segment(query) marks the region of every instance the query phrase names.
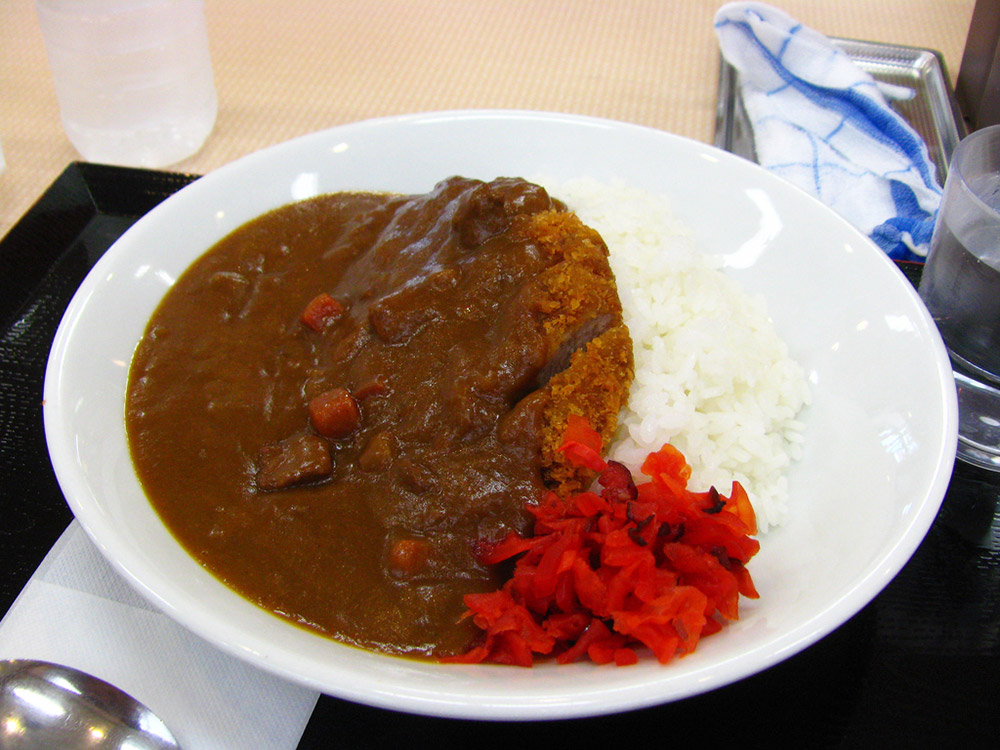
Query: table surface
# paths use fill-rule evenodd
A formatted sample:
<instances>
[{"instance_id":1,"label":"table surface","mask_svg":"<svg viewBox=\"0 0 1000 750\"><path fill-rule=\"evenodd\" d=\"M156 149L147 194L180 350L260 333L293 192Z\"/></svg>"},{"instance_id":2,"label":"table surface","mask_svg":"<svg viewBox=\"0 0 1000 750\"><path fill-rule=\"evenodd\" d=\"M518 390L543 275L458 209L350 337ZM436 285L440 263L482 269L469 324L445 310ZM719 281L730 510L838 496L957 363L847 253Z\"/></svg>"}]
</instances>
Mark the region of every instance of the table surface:
<instances>
[{"instance_id":1,"label":"table surface","mask_svg":"<svg viewBox=\"0 0 1000 750\"><path fill-rule=\"evenodd\" d=\"M383 115L457 108L515 108L570 112L630 121L711 143L714 134L718 54L710 20L720 3L703 0L549 0L533 3L526 0L279 0L207 0L206 8L220 107L215 129L200 152L169 170L199 175L268 145L330 126ZM939 517L913 559L878 598L830 636L790 660L735 685L671 705L603 718L562 722L490 725L495 741L524 744L687 739L755 745L788 739L806 747L989 747L1000 731L995 710L1000 682L1000 529L998 476L959 466ZM4 236L78 157L61 130L55 97L32 2L11 0L0 4L0 139L8 167L0 177L0 237ZM44 458L43 436L5 392L0 399L0 452L12 454L19 484L15 493L10 476L0 477L0 546L8 583L25 580L70 518ZM941 52L952 82L957 74L974 0L790 0L781 6L798 20L830 35L930 48ZM409 743L477 741L485 735L482 723L404 716L323 697L302 739L301 748ZM35 234L45 223L3 240L9 253L0 258L0 312L8 325L12 293L56 299L73 288L36 288L53 261L35 252ZM120 185L100 185L100 170L89 173L87 188L121 190L132 214L184 183L163 175L141 196ZM78 265L60 269L56 280L67 285L93 261L84 241ZM111 218L90 243L110 242L131 220ZM26 391L40 390L40 361L23 375ZM22 351L5 339L0 354L8 366ZM5 611L17 589L7 584L0 609ZM54 320L40 323L38 353Z\"/></svg>"},{"instance_id":2,"label":"table surface","mask_svg":"<svg viewBox=\"0 0 1000 750\"><path fill-rule=\"evenodd\" d=\"M202 174L248 153L308 132L370 117L444 109L509 108L557 111L611 118L658 128L708 143L713 138L719 54L711 22L721 0L396 0L253 0L252 7L242 0L205 0L208 29L220 105L216 126L201 151L170 169ZM0 179L0 237L6 232L77 155L61 129L54 89L33 4L28 0L5 0L0 5L0 139L8 167ZM975 0L788 0L778 5L798 20L828 35L930 48L941 52L953 82L957 74Z\"/></svg>"}]
</instances>

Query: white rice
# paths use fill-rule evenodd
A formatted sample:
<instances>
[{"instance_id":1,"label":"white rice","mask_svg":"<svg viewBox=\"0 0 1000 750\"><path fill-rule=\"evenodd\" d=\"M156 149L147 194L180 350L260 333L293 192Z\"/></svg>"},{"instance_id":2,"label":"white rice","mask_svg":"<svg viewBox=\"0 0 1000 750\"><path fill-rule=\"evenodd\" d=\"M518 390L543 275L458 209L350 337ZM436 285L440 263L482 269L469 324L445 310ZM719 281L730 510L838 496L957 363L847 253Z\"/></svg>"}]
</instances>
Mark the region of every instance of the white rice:
<instances>
[{"instance_id":1,"label":"white rice","mask_svg":"<svg viewBox=\"0 0 1000 750\"><path fill-rule=\"evenodd\" d=\"M762 532L785 521L788 510L787 467L800 457L803 427L797 416L810 397L803 368L789 357L787 346L776 333L762 297L749 295L721 270L721 259L698 251L689 232L675 220L666 198L619 184L610 185L583 179L548 187L589 225L598 230L608 245L627 324L634 342L636 374L610 455L636 472L647 454L669 442L684 454L692 468L691 488L701 491L713 486L728 496L733 481L739 481L749 493Z\"/></svg>"}]
</instances>

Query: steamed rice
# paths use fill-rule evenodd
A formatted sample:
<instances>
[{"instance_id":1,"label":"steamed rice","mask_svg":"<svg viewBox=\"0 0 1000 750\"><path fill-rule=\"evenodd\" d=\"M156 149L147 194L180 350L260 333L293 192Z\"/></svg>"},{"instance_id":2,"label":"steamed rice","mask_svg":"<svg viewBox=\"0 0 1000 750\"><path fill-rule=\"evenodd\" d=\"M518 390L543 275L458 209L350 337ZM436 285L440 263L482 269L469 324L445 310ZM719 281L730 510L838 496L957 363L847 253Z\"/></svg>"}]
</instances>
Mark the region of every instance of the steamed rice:
<instances>
[{"instance_id":1,"label":"steamed rice","mask_svg":"<svg viewBox=\"0 0 1000 750\"><path fill-rule=\"evenodd\" d=\"M698 251L689 232L673 218L667 199L619 184L609 185L586 179L549 187L586 223L599 231L608 245L627 324L634 342L636 374L610 456L637 472L645 456L668 442L684 453L692 468L691 488L701 491L713 485L726 495L733 480L740 481L752 499L761 532L781 523L787 515L788 492L785 471L801 454L803 425L796 417L809 398L804 369L789 357L787 347L777 334L761 297L749 295L721 271L721 259Z\"/></svg>"}]
</instances>

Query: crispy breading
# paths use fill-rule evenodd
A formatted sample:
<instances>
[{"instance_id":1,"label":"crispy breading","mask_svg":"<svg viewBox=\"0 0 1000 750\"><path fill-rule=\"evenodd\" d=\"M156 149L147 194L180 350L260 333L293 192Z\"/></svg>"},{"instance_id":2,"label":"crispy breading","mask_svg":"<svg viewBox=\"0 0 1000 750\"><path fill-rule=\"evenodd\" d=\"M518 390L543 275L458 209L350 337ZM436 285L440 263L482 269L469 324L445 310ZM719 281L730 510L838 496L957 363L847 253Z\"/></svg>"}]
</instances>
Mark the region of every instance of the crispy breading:
<instances>
[{"instance_id":1,"label":"crispy breading","mask_svg":"<svg viewBox=\"0 0 1000 750\"><path fill-rule=\"evenodd\" d=\"M631 338L623 323L608 330L573 355L569 367L552 377L544 390L549 393L543 413L542 450L543 471L547 484L562 495L586 489L594 479L594 473L568 464L559 450L570 414L578 414L586 417L594 429L600 432L605 446L610 442L616 430L619 411L626 402L634 373Z\"/></svg>"},{"instance_id":2,"label":"crispy breading","mask_svg":"<svg viewBox=\"0 0 1000 750\"><path fill-rule=\"evenodd\" d=\"M550 372L537 397L541 400L542 422L540 440L543 474L549 486L561 493L580 491L592 482L594 473L569 465L559 450L569 415L584 415L608 445L617 427L618 413L626 401L634 373L632 341L622 318L621 305L606 246L598 232L584 225L573 213L550 211L534 215L528 233L553 263L540 276L532 301L535 310L541 314L550 349Z\"/></svg>"}]
</instances>

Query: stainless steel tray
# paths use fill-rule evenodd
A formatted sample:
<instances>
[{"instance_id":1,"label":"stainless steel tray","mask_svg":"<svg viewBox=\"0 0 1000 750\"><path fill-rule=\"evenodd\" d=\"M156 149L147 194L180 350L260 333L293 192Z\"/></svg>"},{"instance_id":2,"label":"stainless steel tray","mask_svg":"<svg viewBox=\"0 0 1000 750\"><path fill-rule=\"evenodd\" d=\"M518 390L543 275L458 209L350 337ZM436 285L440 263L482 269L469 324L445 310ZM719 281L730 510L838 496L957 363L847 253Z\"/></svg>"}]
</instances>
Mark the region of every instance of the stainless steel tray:
<instances>
[{"instance_id":1,"label":"stainless steel tray","mask_svg":"<svg viewBox=\"0 0 1000 750\"><path fill-rule=\"evenodd\" d=\"M861 68L878 81L907 87L914 91L913 98L890 102L891 106L925 139L931 158L935 163L939 180L943 186L951 155L959 140L966 135L966 127L957 105L940 53L927 49L838 38L831 38L832 42L846 53ZM715 145L753 161L757 161L751 125L744 109L739 84L739 73L730 65L721 59L717 106Z\"/></svg>"}]
</instances>

